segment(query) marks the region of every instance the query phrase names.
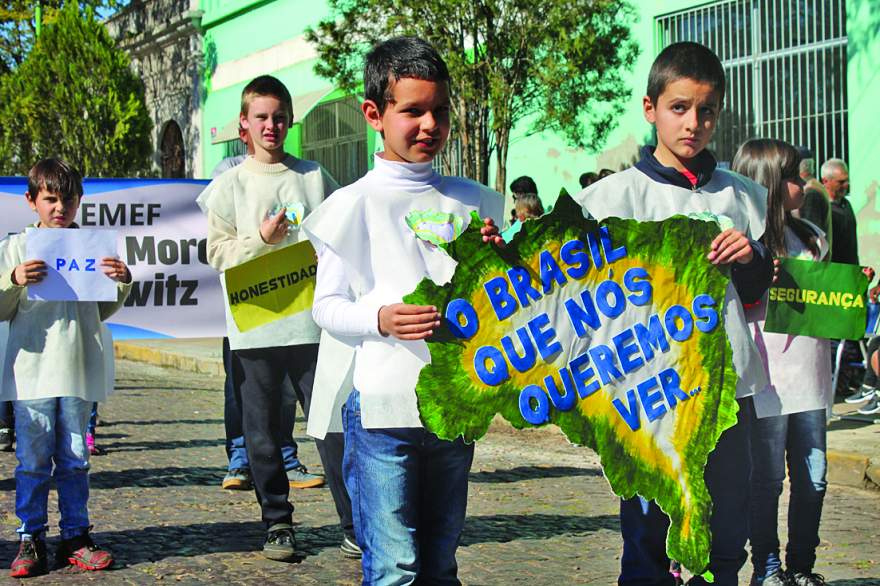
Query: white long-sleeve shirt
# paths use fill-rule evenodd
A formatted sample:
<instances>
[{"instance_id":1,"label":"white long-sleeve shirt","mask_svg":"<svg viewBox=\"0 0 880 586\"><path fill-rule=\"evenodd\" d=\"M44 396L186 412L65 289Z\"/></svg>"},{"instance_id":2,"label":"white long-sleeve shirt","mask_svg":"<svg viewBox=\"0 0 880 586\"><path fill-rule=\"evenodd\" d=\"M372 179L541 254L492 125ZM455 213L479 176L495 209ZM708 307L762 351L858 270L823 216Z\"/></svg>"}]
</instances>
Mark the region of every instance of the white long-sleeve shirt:
<instances>
[{"instance_id":1,"label":"white long-sleeve shirt","mask_svg":"<svg viewBox=\"0 0 880 586\"><path fill-rule=\"evenodd\" d=\"M309 422L309 434L321 438L328 430L341 431L338 408L353 387L361 392L361 415L364 428L421 427L414 389L421 369L431 361L425 341L404 341L378 334L378 311L381 306L400 302L427 276L440 285L450 280L457 264L443 250L418 237L407 224L407 216L416 213L462 218L467 226L471 212L500 221L504 206L500 194L470 180L438 175L428 163L414 164L389 162L377 154L374 169L357 182L335 192L304 222L303 229L319 253L317 283L312 315L323 331ZM447 225L436 225L437 235L450 233Z\"/></svg>"}]
</instances>

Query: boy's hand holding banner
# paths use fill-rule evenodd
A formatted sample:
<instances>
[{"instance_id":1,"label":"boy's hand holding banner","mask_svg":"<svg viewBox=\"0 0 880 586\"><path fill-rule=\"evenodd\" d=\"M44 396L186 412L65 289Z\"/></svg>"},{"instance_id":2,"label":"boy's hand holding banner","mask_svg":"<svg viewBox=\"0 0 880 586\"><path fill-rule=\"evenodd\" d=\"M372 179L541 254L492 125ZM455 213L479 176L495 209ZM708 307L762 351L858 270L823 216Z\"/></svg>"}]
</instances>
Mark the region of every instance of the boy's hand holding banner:
<instances>
[{"instance_id":1,"label":"boy's hand holding banner","mask_svg":"<svg viewBox=\"0 0 880 586\"><path fill-rule=\"evenodd\" d=\"M232 316L239 331L244 332L279 319L310 309L313 303L317 270L316 254L310 242L305 241L262 256L227 270L224 274L226 295Z\"/></svg>"},{"instance_id":2,"label":"boy's hand holding banner","mask_svg":"<svg viewBox=\"0 0 880 586\"><path fill-rule=\"evenodd\" d=\"M765 331L834 339L861 339L865 336L867 316L866 303L867 277L858 265L835 263L822 263L793 259L780 259L778 279L769 290L765 327Z\"/></svg>"},{"instance_id":3,"label":"boy's hand holding banner","mask_svg":"<svg viewBox=\"0 0 880 586\"><path fill-rule=\"evenodd\" d=\"M735 376L722 314L729 277L705 258L719 227L717 223L677 217L661 222L610 219L600 224L584 218L581 207L564 194L549 215L527 222L505 250L482 243L479 227L483 224L476 215L462 237L443 247L459 263L452 281L441 287L426 279L404 302L437 306L445 316L444 325L428 341L432 362L421 371L416 391L422 419L427 428L446 440L461 436L470 442L482 436L497 412L519 429L554 422L572 442L596 449L613 491L624 498L638 494L655 501L671 517L667 553L698 574L705 570L709 560L711 502L703 477L704 466L721 433L736 422Z\"/></svg>"},{"instance_id":4,"label":"boy's hand holding banner","mask_svg":"<svg viewBox=\"0 0 880 586\"><path fill-rule=\"evenodd\" d=\"M43 260L47 265L47 275L42 281L28 286L28 298L32 300L59 301L117 301L117 283L105 275L101 267L101 260L106 257L117 257L117 232L112 230L70 229L51 229L29 228L26 232L26 259Z\"/></svg>"}]
</instances>

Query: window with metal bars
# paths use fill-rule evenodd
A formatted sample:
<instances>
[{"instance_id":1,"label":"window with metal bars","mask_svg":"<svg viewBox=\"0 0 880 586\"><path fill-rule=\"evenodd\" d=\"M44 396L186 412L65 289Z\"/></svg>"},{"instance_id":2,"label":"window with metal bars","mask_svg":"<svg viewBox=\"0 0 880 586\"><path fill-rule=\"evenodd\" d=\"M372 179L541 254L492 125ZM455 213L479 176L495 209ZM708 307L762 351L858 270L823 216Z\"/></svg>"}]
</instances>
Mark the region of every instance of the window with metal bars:
<instances>
[{"instance_id":1,"label":"window with metal bars","mask_svg":"<svg viewBox=\"0 0 880 586\"><path fill-rule=\"evenodd\" d=\"M722 0L656 18L660 48L682 41L695 41L710 47L720 58L727 74L727 91L724 105L712 143L709 147L721 161L731 161L739 145L747 139L755 137L779 139L811 149L818 164L832 157L848 159L847 131L848 125L846 58L847 48L845 0Z\"/></svg>"},{"instance_id":2,"label":"window with metal bars","mask_svg":"<svg viewBox=\"0 0 880 586\"><path fill-rule=\"evenodd\" d=\"M342 99L320 104L306 116L303 122L303 158L318 161L342 187L357 180L367 172L368 159L366 126L357 99L352 96Z\"/></svg>"}]
</instances>

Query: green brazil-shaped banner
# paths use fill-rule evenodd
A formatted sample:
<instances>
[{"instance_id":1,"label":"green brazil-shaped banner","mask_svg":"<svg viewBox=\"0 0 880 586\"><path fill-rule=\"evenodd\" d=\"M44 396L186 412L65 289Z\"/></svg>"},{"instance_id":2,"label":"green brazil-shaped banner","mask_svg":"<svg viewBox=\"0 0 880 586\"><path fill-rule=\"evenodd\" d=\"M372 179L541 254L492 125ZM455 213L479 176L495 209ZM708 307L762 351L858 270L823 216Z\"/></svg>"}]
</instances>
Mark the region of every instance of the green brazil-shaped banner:
<instances>
[{"instance_id":1,"label":"green brazil-shaped banner","mask_svg":"<svg viewBox=\"0 0 880 586\"><path fill-rule=\"evenodd\" d=\"M666 552L695 574L704 573L709 561L711 500L702 475L708 458L722 432L736 423L735 376L722 311L730 277L704 257L719 229L717 221L678 217L655 223L610 218L600 223L584 217L581 207L563 192L551 213L527 222L504 249L483 243L476 214L460 237L448 243L436 243L459 263L452 280L442 287L426 278L404 302L437 306L445 324L427 340L432 362L421 370L416 392L424 426L442 438L473 441L483 436L497 413L519 429L552 423L558 426L571 442L596 450L613 492L626 499L637 494L655 501L671 520Z\"/></svg>"}]
</instances>

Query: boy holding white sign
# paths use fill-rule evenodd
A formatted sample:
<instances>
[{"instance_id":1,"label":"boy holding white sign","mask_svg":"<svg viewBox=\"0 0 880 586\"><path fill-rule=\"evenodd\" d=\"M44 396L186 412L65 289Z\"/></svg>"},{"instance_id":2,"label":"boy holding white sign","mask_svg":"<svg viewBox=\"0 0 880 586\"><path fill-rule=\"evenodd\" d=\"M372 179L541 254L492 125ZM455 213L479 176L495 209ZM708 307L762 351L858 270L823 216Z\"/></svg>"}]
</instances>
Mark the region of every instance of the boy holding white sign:
<instances>
[{"instance_id":1,"label":"boy holding white sign","mask_svg":"<svg viewBox=\"0 0 880 586\"><path fill-rule=\"evenodd\" d=\"M105 355L113 349L106 347L101 334L101 323L121 307L131 288L131 275L125 263L116 258L102 258L101 270L117 283L117 300L104 302L48 301L28 299L28 286L42 282L48 271L43 260L26 260L26 233L11 235L0 244L0 319L10 322L0 400L14 400L18 466L16 470L16 513L21 520L19 552L12 564L11 577L27 577L47 571L46 535L48 496L52 477L57 485L62 543L55 558L86 570L102 570L113 564L111 553L95 545L89 536L90 524L87 506L89 454L86 444L86 431L93 402L104 400L113 387L106 377ZM43 159L30 169L26 200L39 219L34 228L78 228L74 221L83 191L80 174L60 159Z\"/></svg>"},{"instance_id":2,"label":"boy holding white sign","mask_svg":"<svg viewBox=\"0 0 880 586\"><path fill-rule=\"evenodd\" d=\"M362 550L363 584L458 584L455 554L464 524L468 482L474 447L462 441L444 441L422 427L414 391L420 371L431 359L425 341L441 323L436 307L401 303L425 276L439 282L449 281L457 263L435 244L456 238L476 211L484 220L483 241L502 243L493 221L502 219L503 203L500 194L468 179L440 176L432 167L433 158L442 150L450 131L449 74L445 63L433 47L416 37L397 37L376 45L366 57L364 73L365 100L361 108L368 124L383 136L384 151L376 154L372 171L355 183L336 192L305 223L304 228L320 253L313 314L317 323L325 329L318 372L316 403L308 433L319 438L343 425L345 435L344 480L352 499L355 531Z\"/></svg>"},{"instance_id":3,"label":"boy holding white sign","mask_svg":"<svg viewBox=\"0 0 880 586\"><path fill-rule=\"evenodd\" d=\"M221 272L305 240L299 229L302 221L338 186L317 162L297 159L284 151L284 144L293 116L292 98L283 83L271 76L260 76L248 83L241 96L240 125L247 133L254 154L215 179L200 196L201 204L208 217L207 257L210 265ZM283 381L288 377L308 419L320 332L307 310L241 331L232 317L229 298L236 292L225 294L228 339L232 354L233 383L241 399L245 443L253 482L267 532L263 553L268 559L291 560L296 552L292 518L293 507L288 500L290 486L282 456L284 408ZM315 443L331 483L335 468L341 468L341 458L327 458L323 442ZM338 512L343 516L348 497L334 492ZM341 445L334 451L341 455Z\"/></svg>"},{"instance_id":4,"label":"boy holding white sign","mask_svg":"<svg viewBox=\"0 0 880 586\"><path fill-rule=\"evenodd\" d=\"M646 120L656 127L657 146L644 146L638 163L630 169L611 175L580 192L575 198L598 221L610 217L631 218L642 221L659 221L679 214L716 217L723 230L713 242L706 258L716 265L730 265L731 279L724 305L725 326L732 349L732 358L737 377L738 423L721 435L714 451L710 455L703 475L714 505L711 520L712 539L709 568L719 586L736 585L738 572L746 560L745 544L748 536L750 457L750 424L753 417L752 395L762 390L767 383L764 368L745 321L742 304L756 302L770 285L773 274L772 258L767 248L758 241L764 231L766 211L766 190L745 177L716 168L716 160L706 149L714 131L725 93L725 74L722 64L711 50L694 42L673 43L658 55L650 71L643 107ZM655 503L637 497L621 501L621 530L624 541L619 584L674 584L666 554L667 517ZM690 583L706 583L700 575Z\"/></svg>"}]
</instances>

